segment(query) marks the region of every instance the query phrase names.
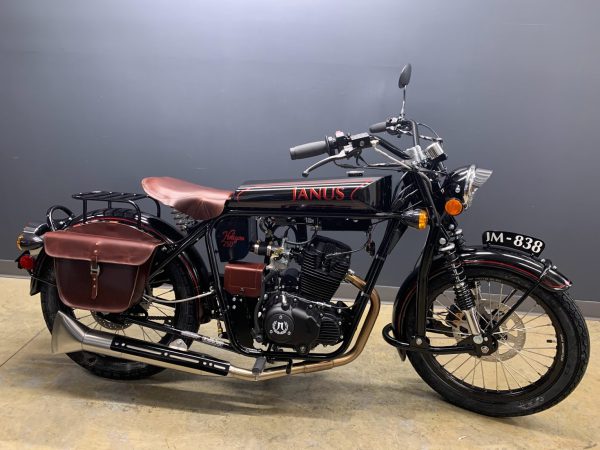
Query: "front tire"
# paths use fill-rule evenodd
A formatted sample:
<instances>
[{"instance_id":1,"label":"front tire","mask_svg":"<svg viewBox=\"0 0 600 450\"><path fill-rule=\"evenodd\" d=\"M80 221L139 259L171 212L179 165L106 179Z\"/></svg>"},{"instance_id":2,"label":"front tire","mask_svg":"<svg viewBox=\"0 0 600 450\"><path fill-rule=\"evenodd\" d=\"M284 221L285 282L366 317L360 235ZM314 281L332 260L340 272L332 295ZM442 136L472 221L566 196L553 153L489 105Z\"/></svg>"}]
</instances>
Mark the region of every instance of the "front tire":
<instances>
[{"instance_id":1,"label":"front tire","mask_svg":"<svg viewBox=\"0 0 600 450\"><path fill-rule=\"evenodd\" d=\"M481 358L470 354L452 355L438 355L422 352L409 352L408 357L417 372L425 382L449 402L457 406L485 415L499 417L521 416L540 412L557 404L569 395L579 383L585 371L589 357L589 335L584 319L572 299L564 292L551 292L538 287L526 300L518 311L509 317L502 330L497 333L499 344L494 354ZM530 279L497 269L469 266L465 268L468 281L478 285L477 308L481 315L481 328L502 315L533 283ZM466 328L453 304L452 277L444 273L431 280L429 286L427 336L433 346L454 345L465 336ZM405 313L395 327L404 331L403 338L409 341L415 332L414 322L416 303L414 295ZM482 295L481 285L490 285L489 293ZM500 303L515 291L504 306ZM502 292L503 285L511 290ZM492 287L500 284L500 291Z\"/></svg>"}]
</instances>

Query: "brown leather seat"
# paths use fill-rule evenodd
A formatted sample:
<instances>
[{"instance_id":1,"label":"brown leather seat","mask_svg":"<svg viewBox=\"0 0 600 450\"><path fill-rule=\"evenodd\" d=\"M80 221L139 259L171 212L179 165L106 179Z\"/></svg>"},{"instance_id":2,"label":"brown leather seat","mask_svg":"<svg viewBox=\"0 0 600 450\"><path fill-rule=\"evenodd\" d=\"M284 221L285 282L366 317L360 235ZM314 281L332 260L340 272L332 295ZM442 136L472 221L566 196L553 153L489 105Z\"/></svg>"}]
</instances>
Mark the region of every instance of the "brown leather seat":
<instances>
[{"instance_id":1,"label":"brown leather seat","mask_svg":"<svg viewBox=\"0 0 600 450\"><path fill-rule=\"evenodd\" d=\"M223 212L226 201L230 198L233 193L229 191L202 186L178 179L169 177L150 177L142 180L142 186L144 190L148 195L164 204L184 213L197 220L208 220L218 216Z\"/></svg>"}]
</instances>

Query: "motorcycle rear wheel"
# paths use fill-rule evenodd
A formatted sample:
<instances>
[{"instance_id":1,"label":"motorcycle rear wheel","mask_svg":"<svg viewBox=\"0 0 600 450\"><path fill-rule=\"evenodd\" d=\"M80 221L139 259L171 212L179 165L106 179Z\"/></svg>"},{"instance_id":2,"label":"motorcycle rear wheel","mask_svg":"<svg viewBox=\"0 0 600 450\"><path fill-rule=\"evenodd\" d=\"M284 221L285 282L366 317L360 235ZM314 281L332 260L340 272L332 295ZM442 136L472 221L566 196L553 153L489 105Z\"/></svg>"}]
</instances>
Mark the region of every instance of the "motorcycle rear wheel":
<instances>
[{"instance_id":1,"label":"motorcycle rear wheel","mask_svg":"<svg viewBox=\"0 0 600 450\"><path fill-rule=\"evenodd\" d=\"M56 314L60 311L76 319L88 327L101 330L107 332L119 334L166 345L175 339L170 335L134 325L136 330L118 329L100 314L90 311L70 308L61 301L56 287L48 283L42 283L40 290L42 311L47 327L51 333ZM142 379L159 373L165 369L144 363L131 361L85 351L66 354L78 365L98 376L111 379L125 380ZM151 306L148 310L148 314L165 315L163 321L181 330L196 332L199 328L198 305L196 301L189 301L170 306ZM153 290L152 295L167 299L177 299L189 297L196 295L193 285L178 259L166 266L163 273L156 275L159 279L173 289L163 288L158 295ZM51 260L42 277L55 285L54 266Z\"/></svg>"},{"instance_id":2,"label":"motorcycle rear wheel","mask_svg":"<svg viewBox=\"0 0 600 450\"><path fill-rule=\"evenodd\" d=\"M583 377L589 358L589 335L584 319L572 299L564 292L550 292L538 287L526 300L517 312L511 315L497 334L499 345L494 353L482 358L472 355L438 355L422 352L409 352L408 357L416 371L426 383L450 403L465 409L489 416L502 417L522 416L539 412L556 405L573 391ZM477 299L477 306L481 316L480 323L483 327L502 316L519 297L532 286L532 280L502 270L469 266L466 270L467 280L478 283L481 294ZM452 279L447 273L431 279L429 287L427 336L432 345L453 345L467 335L467 328L453 304ZM414 296L402 320L405 340L414 336L415 300ZM491 286L486 293L484 286ZM503 286L508 289L502 293Z\"/></svg>"}]
</instances>

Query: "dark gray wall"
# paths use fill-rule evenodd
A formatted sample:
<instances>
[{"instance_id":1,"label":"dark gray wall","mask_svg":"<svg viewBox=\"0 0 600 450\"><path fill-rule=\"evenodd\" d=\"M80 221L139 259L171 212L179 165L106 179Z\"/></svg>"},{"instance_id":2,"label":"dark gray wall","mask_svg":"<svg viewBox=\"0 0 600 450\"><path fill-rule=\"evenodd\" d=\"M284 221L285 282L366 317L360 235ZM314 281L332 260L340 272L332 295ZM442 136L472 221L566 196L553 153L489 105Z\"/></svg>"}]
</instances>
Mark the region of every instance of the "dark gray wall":
<instances>
[{"instance_id":1,"label":"dark gray wall","mask_svg":"<svg viewBox=\"0 0 600 450\"><path fill-rule=\"evenodd\" d=\"M245 179L297 177L306 164L288 160L289 146L317 139L338 129L358 132L398 111L400 95L394 84L402 63L413 62L413 80L408 95L410 115L435 126L446 139L451 167L473 162L496 171L477 197L474 206L462 219L468 239L478 242L481 229L512 229L544 238L548 243L546 254L575 280L574 297L596 300L598 205L596 175L600 166L600 152L597 144L600 67L598 56L600 3L593 1L340 1L157 1L1 0L0 9L0 186L3 214L0 237L0 259L15 258L14 237L28 219L42 218L49 204L68 201L72 192L102 188L139 191L139 179L151 175L169 175L224 188L233 187ZM413 264L423 236L415 232L408 236L383 274L382 284L397 285ZM323 176L337 174L333 167L317 174Z\"/></svg>"}]
</instances>

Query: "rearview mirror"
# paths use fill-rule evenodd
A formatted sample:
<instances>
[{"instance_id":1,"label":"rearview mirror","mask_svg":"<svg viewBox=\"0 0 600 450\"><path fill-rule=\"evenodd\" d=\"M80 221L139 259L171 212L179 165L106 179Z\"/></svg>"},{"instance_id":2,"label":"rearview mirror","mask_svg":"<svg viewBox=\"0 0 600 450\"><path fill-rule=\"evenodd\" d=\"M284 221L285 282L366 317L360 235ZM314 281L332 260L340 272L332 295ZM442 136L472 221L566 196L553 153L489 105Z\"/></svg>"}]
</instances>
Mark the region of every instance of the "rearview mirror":
<instances>
[{"instance_id":1,"label":"rearview mirror","mask_svg":"<svg viewBox=\"0 0 600 450\"><path fill-rule=\"evenodd\" d=\"M400 89L403 89L409 84L411 76L411 64L406 64L403 68L400 74L398 85Z\"/></svg>"}]
</instances>

